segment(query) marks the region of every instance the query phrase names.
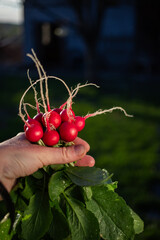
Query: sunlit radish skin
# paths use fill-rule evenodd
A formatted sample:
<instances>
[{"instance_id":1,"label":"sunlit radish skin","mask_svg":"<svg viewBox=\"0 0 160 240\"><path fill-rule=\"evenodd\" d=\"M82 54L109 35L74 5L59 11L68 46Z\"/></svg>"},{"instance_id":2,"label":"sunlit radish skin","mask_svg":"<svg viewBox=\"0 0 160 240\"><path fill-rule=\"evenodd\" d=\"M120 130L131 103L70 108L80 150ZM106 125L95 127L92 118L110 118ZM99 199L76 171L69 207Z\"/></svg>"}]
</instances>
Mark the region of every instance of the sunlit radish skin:
<instances>
[{"instance_id":1,"label":"sunlit radish skin","mask_svg":"<svg viewBox=\"0 0 160 240\"><path fill-rule=\"evenodd\" d=\"M67 109L63 109L65 110L62 110L60 114L62 122L65 122L70 121L70 122L74 120L75 118L75 114L73 110L71 108L69 111L70 113L70 117L68 113L67 114Z\"/></svg>"},{"instance_id":2,"label":"sunlit radish skin","mask_svg":"<svg viewBox=\"0 0 160 240\"><path fill-rule=\"evenodd\" d=\"M50 130L49 132L47 129L44 133L43 137L42 139L45 145L49 146L53 146L57 144L58 144L58 143L60 139L60 137L57 131L55 130Z\"/></svg>"},{"instance_id":3,"label":"sunlit radish skin","mask_svg":"<svg viewBox=\"0 0 160 240\"><path fill-rule=\"evenodd\" d=\"M24 125L24 132L28 126L27 123L30 125L34 124L35 125L40 125L38 126L42 127L41 123L35 119L29 118L31 119L28 119Z\"/></svg>"},{"instance_id":4,"label":"sunlit radish skin","mask_svg":"<svg viewBox=\"0 0 160 240\"><path fill-rule=\"evenodd\" d=\"M58 128L60 126L61 122L61 116L56 112L55 111L51 111L49 119L49 123L54 125L55 128Z\"/></svg>"},{"instance_id":5,"label":"sunlit radish skin","mask_svg":"<svg viewBox=\"0 0 160 240\"><path fill-rule=\"evenodd\" d=\"M31 142L38 142L43 136L43 130L41 126L36 124L31 124L31 125L27 127L25 131L25 135L28 141L29 140Z\"/></svg>"},{"instance_id":6,"label":"sunlit radish skin","mask_svg":"<svg viewBox=\"0 0 160 240\"><path fill-rule=\"evenodd\" d=\"M74 141L78 134L78 131L74 123L67 122L63 122L65 123L62 123L59 129L60 137L63 141L68 142Z\"/></svg>"},{"instance_id":7,"label":"sunlit radish skin","mask_svg":"<svg viewBox=\"0 0 160 240\"><path fill-rule=\"evenodd\" d=\"M55 111L51 111L48 113L48 121L51 128L55 128L55 129L59 127L61 123L61 116ZM45 113L44 113L42 118L42 122L45 127L47 127L46 118L47 114Z\"/></svg>"},{"instance_id":8,"label":"sunlit radish skin","mask_svg":"<svg viewBox=\"0 0 160 240\"><path fill-rule=\"evenodd\" d=\"M85 126L85 118L80 116L76 116L75 119L74 123L77 128L78 132L82 130Z\"/></svg>"}]
</instances>

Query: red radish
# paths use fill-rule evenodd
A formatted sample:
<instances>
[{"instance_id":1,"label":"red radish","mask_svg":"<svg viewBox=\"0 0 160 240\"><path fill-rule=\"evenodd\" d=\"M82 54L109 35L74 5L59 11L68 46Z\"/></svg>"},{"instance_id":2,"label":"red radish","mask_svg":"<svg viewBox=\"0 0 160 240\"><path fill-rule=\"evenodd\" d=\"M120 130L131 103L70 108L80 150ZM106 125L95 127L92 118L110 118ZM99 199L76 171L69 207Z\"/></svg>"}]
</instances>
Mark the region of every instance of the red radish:
<instances>
[{"instance_id":1,"label":"red radish","mask_svg":"<svg viewBox=\"0 0 160 240\"><path fill-rule=\"evenodd\" d=\"M42 119L43 113L39 113L41 112L37 113L38 114L34 116L33 119L34 119L41 123L42 125Z\"/></svg>"},{"instance_id":2,"label":"red radish","mask_svg":"<svg viewBox=\"0 0 160 240\"><path fill-rule=\"evenodd\" d=\"M28 127L28 124L31 125L34 124L34 125L39 125L40 127L42 127L41 123L35 119L30 118L26 121L26 123L24 124L24 131L26 131L26 128ZM27 123L28 123L28 124Z\"/></svg>"},{"instance_id":3,"label":"red radish","mask_svg":"<svg viewBox=\"0 0 160 240\"><path fill-rule=\"evenodd\" d=\"M54 108L56 109L51 110L57 112L59 115L61 113L62 109L58 108Z\"/></svg>"},{"instance_id":4,"label":"red radish","mask_svg":"<svg viewBox=\"0 0 160 240\"><path fill-rule=\"evenodd\" d=\"M69 114L67 113L67 109L63 109L65 110L62 110L60 114L62 121L62 122L73 121L75 117L75 114L72 109L69 110Z\"/></svg>"},{"instance_id":5,"label":"red radish","mask_svg":"<svg viewBox=\"0 0 160 240\"><path fill-rule=\"evenodd\" d=\"M78 131L74 123L69 122L65 122L61 124L59 131L61 139L66 142L70 142L74 140L77 136L78 135Z\"/></svg>"},{"instance_id":6,"label":"red radish","mask_svg":"<svg viewBox=\"0 0 160 240\"><path fill-rule=\"evenodd\" d=\"M38 142L43 136L43 130L41 126L36 124L32 124L26 128L25 133L27 140L29 140L31 142Z\"/></svg>"},{"instance_id":7,"label":"red radish","mask_svg":"<svg viewBox=\"0 0 160 240\"><path fill-rule=\"evenodd\" d=\"M52 112L51 110L48 114L48 121L51 128L58 128L60 126L61 122L61 117L57 112L52 110ZM42 118L42 122L45 127L47 127L46 118L46 113L44 113Z\"/></svg>"},{"instance_id":8,"label":"red radish","mask_svg":"<svg viewBox=\"0 0 160 240\"><path fill-rule=\"evenodd\" d=\"M43 137L42 139L45 145L49 146L53 146L57 144L58 144L58 143L60 139L60 137L57 131L55 130L50 130L49 132L47 129L44 133Z\"/></svg>"},{"instance_id":9,"label":"red radish","mask_svg":"<svg viewBox=\"0 0 160 240\"><path fill-rule=\"evenodd\" d=\"M74 123L77 128L78 132L82 130L85 126L85 118L80 116L76 116L75 119Z\"/></svg>"}]
</instances>

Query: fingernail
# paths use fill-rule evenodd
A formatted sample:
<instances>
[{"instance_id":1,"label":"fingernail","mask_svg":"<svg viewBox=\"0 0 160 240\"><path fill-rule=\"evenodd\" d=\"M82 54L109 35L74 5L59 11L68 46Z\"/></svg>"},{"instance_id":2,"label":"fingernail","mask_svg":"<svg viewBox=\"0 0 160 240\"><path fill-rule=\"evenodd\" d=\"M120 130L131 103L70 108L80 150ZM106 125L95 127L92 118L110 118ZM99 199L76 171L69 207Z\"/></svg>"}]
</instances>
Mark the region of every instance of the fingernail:
<instances>
[{"instance_id":1,"label":"fingernail","mask_svg":"<svg viewBox=\"0 0 160 240\"><path fill-rule=\"evenodd\" d=\"M82 145L76 145L74 148L75 151L77 156L82 156L85 152L85 147Z\"/></svg>"}]
</instances>

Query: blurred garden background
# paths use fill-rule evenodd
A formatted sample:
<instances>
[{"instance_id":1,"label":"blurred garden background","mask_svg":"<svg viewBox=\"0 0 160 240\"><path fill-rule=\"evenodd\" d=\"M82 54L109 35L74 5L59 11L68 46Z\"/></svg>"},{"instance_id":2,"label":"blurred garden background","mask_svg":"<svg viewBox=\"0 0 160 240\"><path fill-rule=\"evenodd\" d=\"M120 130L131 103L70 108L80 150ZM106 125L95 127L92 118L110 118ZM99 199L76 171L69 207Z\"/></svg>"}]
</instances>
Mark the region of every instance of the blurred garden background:
<instances>
[{"instance_id":1,"label":"blurred garden background","mask_svg":"<svg viewBox=\"0 0 160 240\"><path fill-rule=\"evenodd\" d=\"M106 109L116 106L122 106L129 114L133 114L134 118L127 118L121 111L117 111L86 120L86 128L79 135L91 144L90 154L96 158L96 166L106 169L113 174L112 181L118 181L118 192L144 221L145 229L143 233L136 237L136 240L160 240L160 234L160 104L160 96L159 91L160 83L160 30L159 25L160 19L158 2L149 0L143 1L133 0L129 1L121 0L64 0L54 1L48 0L44 1L38 0L0 0L0 113L1 117L0 134L0 140L3 141L23 130L23 123L18 115L19 100L29 84L26 73L29 68L32 81L38 78L34 64L26 55L33 48L48 74L62 78L71 87L79 83L92 82L100 85L99 89L92 86L80 90L74 101L73 109L77 115L84 115L100 109ZM63 85L57 81L49 80L49 87L50 100L53 107L58 107L67 99L67 92ZM26 98L28 102L33 103L33 93L29 92ZM8 19L5 13L9 8ZM31 115L35 114L33 110L29 110ZM12 18L17 10L17 15ZM2 15L6 16L2 20Z\"/></svg>"}]
</instances>

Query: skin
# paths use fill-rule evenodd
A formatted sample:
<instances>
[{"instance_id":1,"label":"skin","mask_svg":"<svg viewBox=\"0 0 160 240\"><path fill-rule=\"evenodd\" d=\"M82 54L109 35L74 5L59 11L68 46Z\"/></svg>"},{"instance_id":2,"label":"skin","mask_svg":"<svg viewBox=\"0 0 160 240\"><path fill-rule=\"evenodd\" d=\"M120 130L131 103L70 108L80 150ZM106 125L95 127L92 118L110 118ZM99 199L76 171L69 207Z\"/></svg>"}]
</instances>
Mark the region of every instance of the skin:
<instances>
[{"instance_id":1,"label":"skin","mask_svg":"<svg viewBox=\"0 0 160 240\"><path fill-rule=\"evenodd\" d=\"M9 192L15 184L18 178L30 175L37 171L38 169L51 164L64 164L72 162L77 161L76 166L87 166L91 167L94 166L95 162L94 158L88 155L86 155L90 148L88 143L82 139L77 137L74 142L76 144L70 147L56 148L40 146L35 144L31 144L25 137L25 133L19 133L18 135L4 142L0 143L0 180L4 185Z\"/></svg>"}]
</instances>

